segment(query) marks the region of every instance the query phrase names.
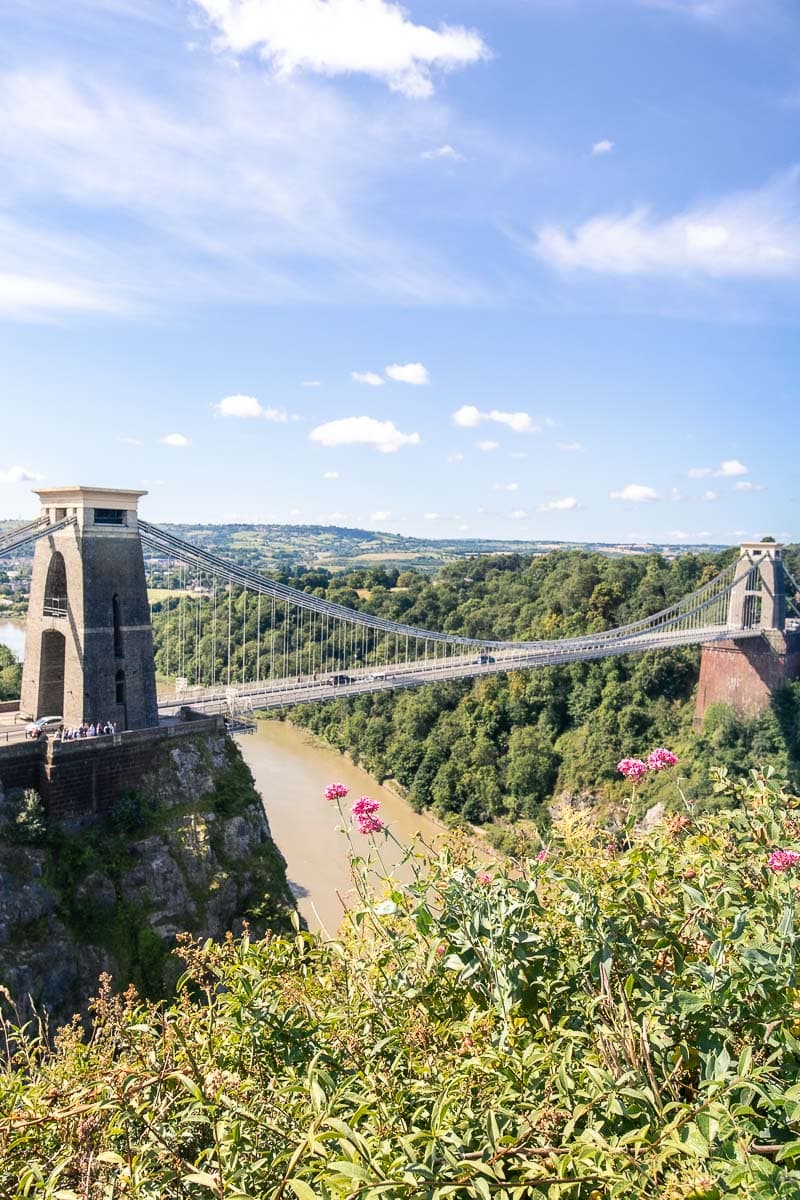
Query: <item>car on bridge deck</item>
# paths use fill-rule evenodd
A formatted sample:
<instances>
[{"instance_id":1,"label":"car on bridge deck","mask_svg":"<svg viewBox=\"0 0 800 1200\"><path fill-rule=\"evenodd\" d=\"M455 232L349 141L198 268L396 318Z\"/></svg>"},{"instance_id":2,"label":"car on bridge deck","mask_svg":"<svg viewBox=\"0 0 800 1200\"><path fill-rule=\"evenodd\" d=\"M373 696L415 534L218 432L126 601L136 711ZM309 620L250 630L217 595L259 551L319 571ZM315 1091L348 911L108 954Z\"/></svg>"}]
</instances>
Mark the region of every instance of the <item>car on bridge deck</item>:
<instances>
[{"instance_id":1,"label":"car on bridge deck","mask_svg":"<svg viewBox=\"0 0 800 1200\"><path fill-rule=\"evenodd\" d=\"M27 724L25 732L27 737L32 738L36 738L49 733L54 733L60 731L63 727L64 721L63 716L44 716Z\"/></svg>"},{"instance_id":2,"label":"car on bridge deck","mask_svg":"<svg viewBox=\"0 0 800 1200\"><path fill-rule=\"evenodd\" d=\"M495 657L487 653L482 653L473 660L474 664L481 665L493 664L497 661Z\"/></svg>"},{"instance_id":3,"label":"car on bridge deck","mask_svg":"<svg viewBox=\"0 0 800 1200\"><path fill-rule=\"evenodd\" d=\"M384 672L373 672L365 676L366 680L371 681L380 681L388 679L389 677L388 673Z\"/></svg>"},{"instance_id":4,"label":"car on bridge deck","mask_svg":"<svg viewBox=\"0 0 800 1200\"><path fill-rule=\"evenodd\" d=\"M355 682L353 678L346 674L341 673L330 676L328 682L334 685L346 685Z\"/></svg>"}]
</instances>

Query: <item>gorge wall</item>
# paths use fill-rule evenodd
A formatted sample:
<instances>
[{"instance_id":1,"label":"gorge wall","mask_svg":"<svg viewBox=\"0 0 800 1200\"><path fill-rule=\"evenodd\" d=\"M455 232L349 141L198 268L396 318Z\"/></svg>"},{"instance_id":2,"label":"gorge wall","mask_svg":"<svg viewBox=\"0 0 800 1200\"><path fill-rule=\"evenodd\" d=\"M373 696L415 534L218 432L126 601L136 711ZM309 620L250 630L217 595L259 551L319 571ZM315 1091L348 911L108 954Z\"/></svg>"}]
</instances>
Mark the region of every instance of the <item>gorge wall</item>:
<instances>
[{"instance_id":1,"label":"gorge wall","mask_svg":"<svg viewBox=\"0 0 800 1200\"><path fill-rule=\"evenodd\" d=\"M13 999L23 1014L46 1008L54 1025L70 1019L75 1011L85 1015L101 973L111 974L116 988L133 983L148 996L167 995L182 966L172 952L177 934L186 931L199 938L219 938L249 922L254 936L289 928L294 907L281 854L273 842L261 799L236 744L223 733L201 733L158 745L135 791L124 793L104 816L89 827L69 830L45 819L33 793L7 787L0 795L0 983L6 1003Z\"/></svg>"}]
</instances>

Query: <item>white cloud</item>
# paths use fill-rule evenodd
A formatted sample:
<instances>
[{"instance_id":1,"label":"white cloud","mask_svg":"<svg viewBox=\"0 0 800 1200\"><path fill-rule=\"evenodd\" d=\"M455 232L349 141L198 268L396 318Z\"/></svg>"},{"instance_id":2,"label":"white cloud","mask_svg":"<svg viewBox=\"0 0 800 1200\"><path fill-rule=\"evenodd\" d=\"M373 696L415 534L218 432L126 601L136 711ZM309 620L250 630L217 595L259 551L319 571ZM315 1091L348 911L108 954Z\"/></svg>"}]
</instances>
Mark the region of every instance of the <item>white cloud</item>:
<instances>
[{"instance_id":1,"label":"white cloud","mask_svg":"<svg viewBox=\"0 0 800 1200\"><path fill-rule=\"evenodd\" d=\"M573 511L582 507L577 499L573 497L565 497L565 498L550 501L540 506L538 511L542 512L561 511Z\"/></svg>"},{"instance_id":2,"label":"white cloud","mask_svg":"<svg viewBox=\"0 0 800 1200\"><path fill-rule=\"evenodd\" d=\"M465 532L469 530L470 526L466 523L462 523L457 526L458 532Z\"/></svg>"},{"instance_id":3,"label":"white cloud","mask_svg":"<svg viewBox=\"0 0 800 1200\"><path fill-rule=\"evenodd\" d=\"M495 483L491 486L493 491L508 492L512 493L519 491L519 485L517 482L505 483L507 484Z\"/></svg>"},{"instance_id":4,"label":"white cloud","mask_svg":"<svg viewBox=\"0 0 800 1200\"><path fill-rule=\"evenodd\" d=\"M481 440L476 443L476 448L483 452L491 452L497 450L501 444L491 440Z\"/></svg>"},{"instance_id":5,"label":"white cloud","mask_svg":"<svg viewBox=\"0 0 800 1200\"><path fill-rule=\"evenodd\" d=\"M592 156L601 156L609 154L613 149L615 144L613 141L606 139L602 139L593 143L591 152Z\"/></svg>"},{"instance_id":6,"label":"white cloud","mask_svg":"<svg viewBox=\"0 0 800 1200\"><path fill-rule=\"evenodd\" d=\"M160 438L161 444L176 448L183 448L187 447L191 444L189 439L185 436L179 433L171 433Z\"/></svg>"},{"instance_id":7,"label":"white cloud","mask_svg":"<svg viewBox=\"0 0 800 1200\"><path fill-rule=\"evenodd\" d=\"M322 520L333 522L339 522L347 519L347 514L339 511L334 511L324 516Z\"/></svg>"},{"instance_id":8,"label":"white cloud","mask_svg":"<svg viewBox=\"0 0 800 1200\"><path fill-rule=\"evenodd\" d=\"M482 411L473 405L465 405L452 413L452 420L457 426L465 428L474 428L485 422L491 422L503 425L518 433L537 433L541 431L540 427L536 424L527 412L509 412L495 409L488 411Z\"/></svg>"},{"instance_id":9,"label":"white cloud","mask_svg":"<svg viewBox=\"0 0 800 1200\"><path fill-rule=\"evenodd\" d=\"M464 156L455 150L453 146L449 144L445 144L435 149L426 151L421 154L421 158L427 160L447 160L455 162L459 162L464 161Z\"/></svg>"},{"instance_id":10,"label":"white cloud","mask_svg":"<svg viewBox=\"0 0 800 1200\"><path fill-rule=\"evenodd\" d=\"M338 480L340 476L338 471L327 471L322 474L322 478L325 480Z\"/></svg>"},{"instance_id":11,"label":"white cloud","mask_svg":"<svg viewBox=\"0 0 800 1200\"><path fill-rule=\"evenodd\" d=\"M390 520L392 516L391 510L379 510L372 513L370 517L370 521L384 522Z\"/></svg>"},{"instance_id":12,"label":"white cloud","mask_svg":"<svg viewBox=\"0 0 800 1200\"><path fill-rule=\"evenodd\" d=\"M749 473L749 468L737 459L722 461L717 468L708 467L690 468L687 474L690 478L697 479L707 478L711 476L721 478L735 478Z\"/></svg>"},{"instance_id":13,"label":"white cloud","mask_svg":"<svg viewBox=\"0 0 800 1200\"><path fill-rule=\"evenodd\" d=\"M355 383L376 387L383 386L385 382L381 376L371 371L363 372L352 371L351 378Z\"/></svg>"},{"instance_id":14,"label":"white cloud","mask_svg":"<svg viewBox=\"0 0 800 1200\"><path fill-rule=\"evenodd\" d=\"M733 194L690 207L675 215L659 217L643 206L626 213L601 214L571 229L561 225L546 225L539 228L533 248L534 254L558 269L578 269L608 275L700 276L775 279L800 277L800 169L795 168L755 190Z\"/></svg>"},{"instance_id":15,"label":"white cloud","mask_svg":"<svg viewBox=\"0 0 800 1200\"><path fill-rule=\"evenodd\" d=\"M34 482L42 480L44 476L31 471L20 465L15 465L5 470L0 470L0 483L4 483L15 484L25 482Z\"/></svg>"},{"instance_id":16,"label":"white cloud","mask_svg":"<svg viewBox=\"0 0 800 1200\"><path fill-rule=\"evenodd\" d=\"M428 372L423 363L411 363L403 365L396 364L385 367L385 375L394 381L419 386L429 384L430 380Z\"/></svg>"},{"instance_id":17,"label":"white cloud","mask_svg":"<svg viewBox=\"0 0 800 1200\"><path fill-rule=\"evenodd\" d=\"M254 50L282 77L303 70L329 76L359 72L378 78L395 91L420 99L433 94L432 72L435 67L445 71L469 65L489 56L489 50L479 34L461 27L443 25L437 30L411 22L401 5L384 0L194 0L218 32L217 45L239 55Z\"/></svg>"},{"instance_id":18,"label":"white cloud","mask_svg":"<svg viewBox=\"0 0 800 1200\"><path fill-rule=\"evenodd\" d=\"M306 380L302 382L301 386L305 388L317 388L321 386L321 381L317 380Z\"/></svg>"},{"instance_id":19,"label":"white cloud","mask_svg":"<svg viewBox=\"0 0 800 1200\"><path fill-rule=\"evenodd\" d=\"M235 394L226 397L213 406L221 416L248 419L262 418L269 421L283 423L289 420L289 413L283 408L263 407L256 397L242 394Z\"/></svg>"},{"instance_id":20,"label":"white cloud","mask_svg":"<svg viewBox=\"0 0 800 1200\"><path fill-rule=\"evenodd\" d=\"M509 513L510 518L517 521L526 519L528 516L527 510L517 509L513 510Z\"/></svg>"},{"instance_id":21,"label":"white cloud","mask_svg":"<svg viewBox=\"0 0 800 1200\"><path fill-rule=\"evenodd\" d=\"M726 460L722 462L716 474L721 477L736 477L750 473L748 467L739 461L735 460Z\"/></svg>"},{"instance_id":22,"label":"white cloud","mask_svg":"<svg viewBox=\"0 0 800 1200\"><path fill-rule=\"evenodd\" d=\"M557 442L557 448L565 452L576 453L585 452L585 447L579 442L576 441L572 442Z\"/></svg>"},{"instance_id":23,"label":"white cloud","mask_svg":"<svg viewBox=\"0 0 800 1200\"><path fill-rule=\"evenodd\" d=\"M719 497L719 493L714 490L710 489L705 491L703 497L704 501L711 502L716 501Z\"/></svg>"},{"instance_id":24,"label":"white cloud","mask_svg":"<svg viewBox=\"0 0 800 1200\"><path fill-rule=\"evenodd\" d=\"M766 485L756 484L750 481L742 481L740 480L734 484L736 490L743 492L758 492L766 490Z\"/></svg>"},{"instance_id":25,"label":"white cloud","mask_svg":"<svg viewBox=\"0 0 800 1200\"><path fill-rule=\"evenodd\" d=\"M309 436L311 441L327 447L351 445L363 445L372 447L382 453L393 453L408 445L418 445L422 442L419 433L402 433L391 420L382 421L366 416L344 418L325 423L312 430Z\"/></svg>"},{"instance_id":26,"label":"white cloud","mask_svg":"<svg viewBox=\"0 0 800 1200\"><path fill-rule=\"evenodd\" d=\"M464 454L460 452L454 452L447 455L446 461L451 464L455 464L463 462L464 458Z\"/></svg>"},{"instance_id":27,"label":"white cloud","mask_svg":"<svg viewBox=\"0 0 800 1200\"><path fill-rule=\"evenodd\" d=\"M658 493L653 489L647 486L638 484L629 484L619 490L610 492L610 498L629 502L638 503L655 501L659 499Z\"/></svg>"},{"instance_id":28,"label":"white cloud","mask_svg":"<svg viewBox=\"0 0 800 1200\"><path fill-rule=\"evenodd\" d=\"M142 445L142 441L138 438L126 436L116 436L115 441L120 444L135 447Z\"/></svg>"},{"instance_id":29,"label":"white cloud","mask_svg":"<svg viewBox=\"0 0 800 1200\"><path fill-rule=\"evenodd\" d=\"M424 515L424 519L427 521L436 521L440 519L440 514L437 512L426 512Z\"/></svg>"}]
</instances>

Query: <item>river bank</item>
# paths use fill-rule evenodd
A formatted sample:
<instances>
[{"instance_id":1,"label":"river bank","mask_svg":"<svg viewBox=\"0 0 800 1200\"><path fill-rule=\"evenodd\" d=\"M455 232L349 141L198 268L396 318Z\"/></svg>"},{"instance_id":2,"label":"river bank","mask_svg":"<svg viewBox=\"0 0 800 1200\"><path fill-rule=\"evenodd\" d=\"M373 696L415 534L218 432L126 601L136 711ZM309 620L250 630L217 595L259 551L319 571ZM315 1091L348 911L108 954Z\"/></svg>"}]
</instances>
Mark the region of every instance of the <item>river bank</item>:
<instances>
[{"instance_id":1,"label":"river bank","mask_svg":"<svg viewBox=\"0 0 800 1200\"><path fill-rule=\"evenodd\" d=\"M350 789L349 803L366 793L381 804L381 815L403 847L410 844L418 830L428 844L446 833L443 826L426 815L415 813L401 798L331 748L325 746L299 727L275 720L259 720L257 734L237 739L263 799L274 839L287 861L289 882L300 911L311 929L323 929L333 935L344 916L344 903L353 897L346 836L337 829L341 823L335 803L324 800L323 789L331 782L341 782ZM392 840L378 842L387 868L395 869L403 852Z\"/></svg>"}]
</instances>

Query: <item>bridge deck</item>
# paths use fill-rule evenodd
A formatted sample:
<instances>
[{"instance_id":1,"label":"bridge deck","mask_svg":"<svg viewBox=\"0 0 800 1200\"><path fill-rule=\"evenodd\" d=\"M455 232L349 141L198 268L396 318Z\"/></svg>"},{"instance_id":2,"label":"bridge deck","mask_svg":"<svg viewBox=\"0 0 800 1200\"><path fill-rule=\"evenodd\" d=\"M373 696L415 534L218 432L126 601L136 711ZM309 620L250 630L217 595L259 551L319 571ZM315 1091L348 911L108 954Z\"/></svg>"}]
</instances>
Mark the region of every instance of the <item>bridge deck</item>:
<instances>
[{"instance_id":1,"label":"bridge deck","mask_svg":"<svg viewBox=\"0 0 800 1200\"><path fill-rule=\"evenodd\" d=\"M301 677L212 689L188 688L179 694L159 700L159 711L164 715L174 713L183 705L211 713L227 711L234 704L237 709L278 709L350 696L492 674L510 670L529 669L631 653L727 640L760 637L760 630L739 631L717 626L625 639L610 637L606 640L576 639L559 645L550 643L531 651L492 651L493 662L480 663L472 654L445 659L412 662L383 667L368 667L345 671L353 682L335 685L329 673L319 679Z\"/></svg>"}]
</instances>

